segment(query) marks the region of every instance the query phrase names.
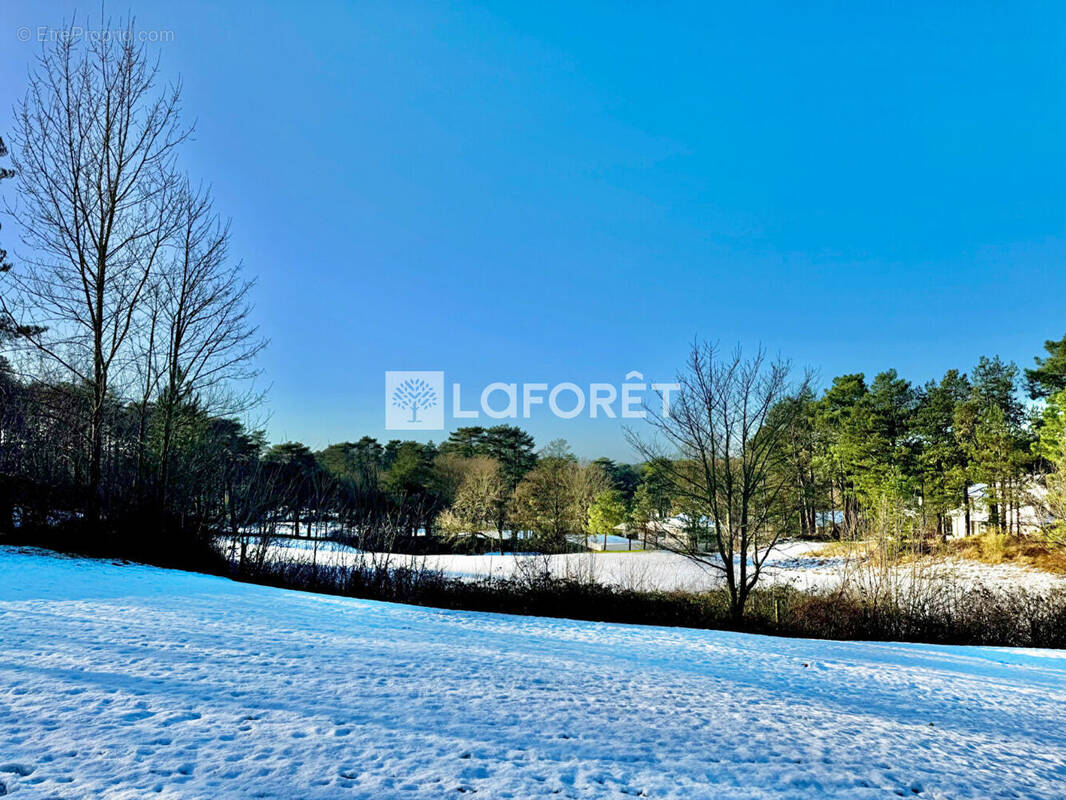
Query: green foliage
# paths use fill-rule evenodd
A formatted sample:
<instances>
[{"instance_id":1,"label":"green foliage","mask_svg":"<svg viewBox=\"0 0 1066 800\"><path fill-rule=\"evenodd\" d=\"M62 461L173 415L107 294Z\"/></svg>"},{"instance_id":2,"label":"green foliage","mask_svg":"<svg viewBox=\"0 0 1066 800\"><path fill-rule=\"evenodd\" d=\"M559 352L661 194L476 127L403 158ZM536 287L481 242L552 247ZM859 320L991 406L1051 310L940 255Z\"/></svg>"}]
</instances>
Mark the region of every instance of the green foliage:
<instances>
[{"instance_id":1,"label":"green foliage","mask_svg":"<svg viewBox=\"0 0 1066 800\"><path fill-rule=\"evenodd\" d=\"M345 442L331 445L317 455L320 465L338 479L351 481L356 486L376 486L383 464L384 449L373 437L365 436L356 442Z\"/></svg>"},{"instance_id":2,"label":"green foliage","mask_svg":"<svg viewBox=\"0 0 1066 800\"><path fill-rule=\"evenodd\" d=\"M1051 470L1046 479L1047 487L1047 504L1050 512L1057 521L1048 533L1052 540L1060 546L1066 545L1066 388L1049 396L1040 416L1039 435L1033 446L1035 454L1049 465Z\"/></svg>"},{"instance_id":3,"label":"green foliage","mask_svg":"<svg viewBox=\"0 0 1066 800\"><path fill-rule=\"evenodd\" d=\"M894 497L906 503L914 497L916 488L914 480L916 457L916 443L912 434L912 422L918 403L918 396L908 381L898 377L895 369L877 374L868 392L860 398L853 408L848 433L841 445L846 448L847 461L854 471L852 482L860 499L867 504L872 504L880 497Z\"/></svg>"},{"instance_id":4,"label":"green foliage","mask_svg":"<svg viewBox=\"0 0 1066 800\"><path fill-rule=\"evenodd\" d=\"M1058 464L1066 460L1066 389L1049 396L1045 405L1040 414L1038 439L1034 442L1033 449L1036 454L1052 464Z\"/></svg>"},{"instance_id":5,"label":"green foliage","mask_svg":"<svg viewBox=\"0 0 1066 800\"><path fill-rule=\"evenodd\" d=\"M983 482L994 518L1003 517L1001 506L1021 503L1026 472L1032 468L1032 435L1026 424L1025 410L1018 396L1018 368L997 358L981 358L973 371L973 382L957 370L949 370L941 380L917 389L891 369L878 374L868 386L862 373L838 376L819 400L810 394L785 401L795 407L779 409L790 421L783 457L774 467L791 477L781 500L791 511L791 519L800 521L795 530L802 535L814 534L828 519L848 532L859 531L861 519L884 500L905 509L942 535L946 532L946 513L968 502L968 487ZM1049 435L1056 429L1049 410Z\"/></svg>"},{"instance_id":6,"label":"green foliage","mask_svg":"<svg viewBox=\"0 0 1066 800\"><path fill-rule=\"evenodd\" d=\"M626 505L621 492L616 489L609 489L598 494L588 511L588 529L590 534L603 536L605 549L608 535L616 535L618 526L625 522L627 515Z\"/></svg>"},{"instance_id":7,"label":"green foliage","mask_svg":"<svg viewBox=\"0 0 1066 800\"><path fill-rule=\"evenodd\" d=\"M563 440L558 440L542 450L536 466L527 473L514 492L512 512L516 525L535 534L543 548L558 551L567 550L567 536L588 533L588 511L598 495L609 488L607 477L598 465L579 463Z\"/></svg>"},{"instance_id":8,"label":"green foliage","mask_svg":"<svg viewBox=\"0 0 1066 800\"><path fill-rule=\"evenodd\" d=\"M430 486L433 458L435 451L430 447L414 441L403 441L396 443L391 442L386 446L388 467L383 481L385 489L398 499L423 495Z\"/></svg>"},{"instance_id":9,"label":"green foliage","mask_svg":"<svg viewBox=\"0 0 1066 800\"><path fill-rule=\"evenodd\" d=\"M454 453L466 458L481 456L492 458L500 464L503 476L511 492L522 478L536 463L533 437L519 427L508 425L499 425L487 428L479 426L462 427L453 432L441 446L441 452Z\"/></svg>"},{"instance_id":10,"label":"green foliage","mask_svg":"<svg viewBox=\"0 0 1066 800\"><path fill-rule=\"evenodd\" d=\"M914 431L920 444L917 462L917 478L921 488L925 512L941 516L964 501L966 488L970 482L968 457L956 432L956 411L969 397L971 390L968 378L956 370L949 370L940 381L928 383L914 416ZM942 534L944 521L941 517L940 524Z\"/></svg>"},{"instance_id":11,"label":"green foliage","mask_svg":"<svg viewBox=\"0 0 1066 800\"><path fill-rule=\"evenodd\" d=\"M1046 340L1044 346L1047 356L1043 358L1035 357L1036 368L1026 369L1025 374L1029 394L1032 399L1041 399L1066 390L1066 335L1061 340Z\"/></svg>"},{"instance_id":12,"label":"green foliage","mask_svg":"<svg viewBox=\"0 0 1066 800\"><path fill-rule=\"evenodd\" d=\"M643 464L640 469L641 481L636 493L642 493L643 498L638 502L643 503L650 518L665 519L670 516L673 504L672 491L672 483L669 472L669 463L664 459L654 459ZM638 501L635 493L634 503Z\"/></svg>"},{"instance_id":13,"label":"green foliage","mask_svg":"<svg viewBox=\"0 0 1066 800\"><path fill-rule=\"evenodd\" d=\"M592 462L600 468L606 476L612 488L618 491L626 503L630 503L641 481L641 470L629 464L618 464L613 460L605 457L597 459Z\"/></svg>"}]
</instances>

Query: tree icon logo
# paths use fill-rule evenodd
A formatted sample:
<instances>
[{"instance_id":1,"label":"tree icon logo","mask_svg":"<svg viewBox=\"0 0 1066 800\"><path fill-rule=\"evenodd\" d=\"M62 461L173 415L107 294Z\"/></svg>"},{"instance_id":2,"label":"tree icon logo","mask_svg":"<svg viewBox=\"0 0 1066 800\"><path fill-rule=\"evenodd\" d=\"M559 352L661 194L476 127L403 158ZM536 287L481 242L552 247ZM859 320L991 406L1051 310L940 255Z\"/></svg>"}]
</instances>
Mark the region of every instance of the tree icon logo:
<instances>
[{"instance_id":1,"label":"tree icon logo","mask_svg":"<svg viewBox=\"0 0 1066 800\"><path fill-rule=\"evenodd\" d=\"M393 405L401 409L409 411L411 416L408 421L412 423L419 423L418 411L431 408L437 405L438 399L437 392L431 384L421 378L410 378L403 381L394 390L392 400Z\"/></svg>"},{"instance_id":2,"label":"tree icon logo","mask_svg":"<svg viewBox=\"0 0 1066 800\"><path fill-rule=\"evenodd\" d=\"M385 426L387 430L444 430L444 371L386 371L385 376Z\"/></svg>"}]
</instances>

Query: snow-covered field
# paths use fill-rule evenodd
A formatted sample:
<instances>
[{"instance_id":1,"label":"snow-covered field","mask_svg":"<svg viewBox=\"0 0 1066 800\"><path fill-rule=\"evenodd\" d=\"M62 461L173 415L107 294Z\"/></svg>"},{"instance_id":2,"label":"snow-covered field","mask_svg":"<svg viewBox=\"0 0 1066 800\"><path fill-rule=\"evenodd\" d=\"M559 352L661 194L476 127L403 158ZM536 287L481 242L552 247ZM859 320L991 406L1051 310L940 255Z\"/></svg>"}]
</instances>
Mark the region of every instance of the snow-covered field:
<instances>
[{"instance_id":1,"label":"snow-covered field","mask_svg":"<svg viewBox=\"0 0 1066 800\"><path fill-rule=\"evenodd\" d=\"M528 571L548 571L558 577L591 578L601 583L637 590L680 590L703 591L721 584L721 574L674 552L653 551L595 552L542 556L503 554L472 555L387 556L391 564L419 564L459 578L509 577ZM844 579L863 580L862 570L842 557L825 557L818 554L822 544L795 541L782 543L771 554L762 577L763 585L788 584L800 589L817 590L839 586ZM1054 588L1066 588L1066 577L1007 564L993 565L953 558L929 564L921 569L923 578L928 579L935 575L964 587L971 587L979 584L993 588L1016 589L1044 592ZM269 558L314 560L321 564L353 564L364 558L385 559L382 554L365 555L329 541L320 541L316 553L310 541L279 539L269 547ZM910 565L896 569L898 579L909 580L914 569Z\"/></svg>"},{"instance_id":2,"label":"snow-covered field","mask_svg":"<svg viewBox=\"0 0 1066 800\"><path fill-rule=\"evenodd\" d=\"M453 612L290 592L193 574L0 548L0 783L12 798L439 798L471 793L490 798L574 797L741 798L1058 798L1066 792L1066 653L1047 651L791 640L737 634Z\"/></svg>"}]
</instances>

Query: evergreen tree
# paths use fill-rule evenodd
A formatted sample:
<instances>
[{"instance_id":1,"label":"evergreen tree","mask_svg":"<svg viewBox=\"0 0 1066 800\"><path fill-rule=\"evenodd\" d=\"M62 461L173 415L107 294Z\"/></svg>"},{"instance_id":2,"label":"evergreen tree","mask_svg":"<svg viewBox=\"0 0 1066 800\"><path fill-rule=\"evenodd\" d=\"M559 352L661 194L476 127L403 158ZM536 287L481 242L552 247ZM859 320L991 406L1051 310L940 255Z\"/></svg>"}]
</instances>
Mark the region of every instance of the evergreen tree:
<instances>
[{"instance_id":1,"label":"evergreen tree","mask_svg":"<svg viewBox=\"0 0 1066 800\"><path fill-rule=\"evenodd\" d=\"M668 518L671 514L673 502L669 462L665 459L653 459L640 466L641 483L636 492L642 492L645 498L644 502L651 518L662 521Z\"/></svg>"},{"instance_id":2,"label":"evergreen tree","mask_svg":"<svg viewBox=\"0 0 1066 800\"><path fill-rule=\"evenodd\" d=\"M495 459L501 466L505 479L512 490L522 478L536 463L535 444L532 436L519 427L507 425L499 425L488 428L477 426L462 427L455 430L441 446L441 452L454 453L465 458L483 456Z\"/></svg>"},{"instance_id":3,"label":"evergreen tree","mask_svg":"<svg viewBox=\"0 0 1066 800\"><path fill-rule=\"evenodd\" d=\"M617 490L627 504L632 501L633 496L641 479L640 472L630 464L618 464L614 460L604 457L595 459L592 463L599 466L606 476L613 489Z\"/></svg>"},{"instance_id":4,"label":"evergreen tree","mask_svg":"<svg viewBox=\"0 0 1066 800\"><path fill-rule=\"evenodd\" d=\"M657 532L660 519L657 510L655 501L647 483L642 482L637 488L634 494L630 516L633 532L641 537L643 549L647 549L649 534L653 539L657 545Z\"/></svg>"},{"instance_id":5,"label":"evergreen tree","mask_svg":"<svg viewBox=\"0 0 1066 800\"><path fill-rule=\"evenodd\" d=\"M486 429L483 433L481 451L477 453L494 459L501 465L502 473L511 492L525 474L536 464L535 443L531 435L517 426L505 425L498 425Z\"/></svg>"},{"instance_id":6,"label":"evergreen tree","mask_svg":"<svg viewBox=\"0 0 1066 800\"><path fill-rule=\"evenodd\" d=\"M481 426L470 426L459 428L452 432L447 439L441 446L441 452L454 453L464 458L470 458L480 455L486 455L485 440L486 429Z\"/></svg>"},{"instance_id":7,"label":"evergreen tree","mask_svg":"<svg viewBox=\"0 0 1066 800\"><path fill-rule=\"evenodd\" d=\"M1043 346L1048 355L1043 358L1037 357L1033 360L1037 363L1035 368L1025 370L1026 381L1029 394L1032 399L1043 399L1066 389L1066 335L1061 340L1046 340Z\"/></svg>"},{"instance_id":8,"label":"evergreen tree","mask_svg":"<svg viewBox=\"0 0 1066 800\"><path fill-rule=\"evenodd\" d=\"M815 420L817 433L821 444L817 464L829 478L831 507L842 511L845 530L852 533L857 527L859 508L855 482L862 443L862 409L868 390L862 372L836 377L819 402Z\"/></svg>"},{"instance_id":9,"label":"evergreen tree","mask_svg":"<svg viewBox=\"0 0 1066 800\"><path fill-rule=\"evenodd\" d=\"M968 399L971 389L968 378L956 370L949 370L939 382L931 382L926 386L915 415L914 428L920 442L918 461L919 484L923 501L923 514L935 516L938 535L947 536L946 513L953 508L968 504L969 474L969 461L955 430L956 409Z\"/></svg>"},{"instance_id":10,"label":"evergreen tree","mask_svg":"<svg viewBox=\"0 0 1066 800\"><path fill-rule=\"evenodd\" d=\"M772 412L774 416L783 415L785 420L784 450L782 459L774 465L775 469L783 472L786 477L786 488L782 493L780 500L790 511L788 517L797 521L794 532L803 538L810 538L816 533L818 518L818 509L827 502L820 491L820 481L815 469L816 457L816 418L818 405L813 391L808 388L795 398L785 398Z\"/></svg>"},{"instance_id":11,"label":"evergreen tree","mask_svg":"<svg viewBox=\"0 0 1066 800\"><path fill-rule=\"evenodd\" d=\"M1025 410L1017 394L1019 369L1012 363L1005 363L997 356L992 358L982 357L974 370L970 398L956 408L956 433L968 458L973 480L984 484L990 524L1007 533L1011 528L1012 520L1017 518L1016 509L1025 502L1024 472L1031 462L1032 437L1025 427Z\"/></svg>"},{"instance_id":12,"label":"evergreen tree","mask_svg":"<svg viewBox=\"0 0 1066 800\"><path fill-rule=\"evenodd\" d=\"M916 452L911 426L918 399L917 394L908 381L899 377L895 370L888 370L877 375L866 394L854 409L855 414L849 432L853 436L845 442L849 449L849 460L853 470L852 480L861 500L870 508L880 497L894 497L906 503L913 498Z\"/></svg>"}]
</instances>

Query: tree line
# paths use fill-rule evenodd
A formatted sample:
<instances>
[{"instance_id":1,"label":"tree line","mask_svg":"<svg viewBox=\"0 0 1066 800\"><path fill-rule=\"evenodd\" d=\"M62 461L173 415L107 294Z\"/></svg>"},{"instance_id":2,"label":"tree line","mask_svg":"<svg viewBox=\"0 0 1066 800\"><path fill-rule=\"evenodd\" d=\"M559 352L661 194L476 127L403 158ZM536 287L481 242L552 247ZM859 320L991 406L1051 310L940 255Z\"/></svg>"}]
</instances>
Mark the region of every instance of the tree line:
<instances>
[{"instance_id":1,"label":"tree line","mask_svg":"<svg viewBox=\"0 0 1066 800\"><path fill-rule=\"evenodd\" d=\"M973 532L974 487L981 486L990 526L1003 533L1022 534L1021 507L1042 503L1037 486L1066 466L1059 425L1066 402L1066 339L1046 341L1044 354L1035 358L1035 367L1023 370L997 357L981 357L969 373L951 368L939 379L918 386L892 370L881 371L870 380L860 373L837 376L819 398L808 388L780 408L790 418L780 467L794 476L788 496L795 510L793 532L805 536L828 532L837 537L855 532L877 503L886 502L908 509L920 518L922 528L931 535L948 536L948 513L957 510L964 515L966 531Z\"/></svg>"}]
</instances>

